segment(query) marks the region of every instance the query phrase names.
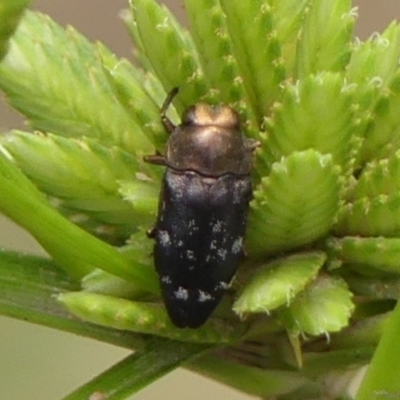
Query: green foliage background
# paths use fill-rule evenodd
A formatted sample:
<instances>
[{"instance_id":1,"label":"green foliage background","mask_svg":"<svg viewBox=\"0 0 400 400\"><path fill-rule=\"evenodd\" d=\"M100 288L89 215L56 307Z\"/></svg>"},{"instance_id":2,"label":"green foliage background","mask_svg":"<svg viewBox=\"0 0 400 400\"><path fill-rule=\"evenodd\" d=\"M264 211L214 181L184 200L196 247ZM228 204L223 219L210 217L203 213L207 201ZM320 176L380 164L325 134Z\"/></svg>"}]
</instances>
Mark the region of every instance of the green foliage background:
<instances>
[{"instance_id":1,"label":"green foliage background","mask_svg":"<svg viewBox=\"0 0 400 400\"><path fill-rule=\"evenodd\" d=\"M114 56L104 45L91 43L72 28L64 29L39 13L25 12L0 69L0 85L12 105L26 116L34 133L16 130L2 138L0 210L30 232L50 255L51 260L7 252L1 253L0 310L3 314L95 338L138 351L65 399L79 399L99 390L111 399L125 398L181 364L245 392L265 398L275 395L280 399L343 398L348 393L330 393L338 373L350 373L369 361L378 342L379 346L356 399L382 398L399 390L396 365L397 309L392 310L398 297L399 211L398 125L400 28L395 23L363 43L353 39L355 16L350 1L255 1L249 4L236 1L186 1L192 35L180 27L167 9L149 0L131 0L131 13L124 13L124 21L139 50L137 56L144 70ZM233 105L243 117L245 134L263 142L255 157L254 188L246 246L249 253L234 283L233 294L226 298L214 317L200 330L182 331L171 325L159 301L158 287L150 256L151 244L144 233L155 217L161 170L143 163L142 156L163 150L166 137L158 120L159 106L172 86L182 89L174 107L178 113L199 100ZM0 18L8 21L0 32L1 56L7 53L8 41L27 2L0 3Z\"/></svg>"}]
</instances>

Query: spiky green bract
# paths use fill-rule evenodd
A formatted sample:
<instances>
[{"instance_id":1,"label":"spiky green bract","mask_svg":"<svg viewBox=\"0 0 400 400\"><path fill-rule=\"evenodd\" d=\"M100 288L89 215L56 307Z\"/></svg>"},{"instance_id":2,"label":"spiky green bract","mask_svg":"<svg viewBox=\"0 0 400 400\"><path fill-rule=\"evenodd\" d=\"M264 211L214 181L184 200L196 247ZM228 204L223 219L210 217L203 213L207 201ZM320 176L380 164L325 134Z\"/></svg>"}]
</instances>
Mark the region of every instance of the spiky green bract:
<instances>
[{"instance_id":1,"label":"spiky green bract","mask_svg":"<svg viewBox=\"0 0 400 400\"><path fill-rule=\"evenodd\" d=\"M287 0L283 1L279 0L271 0L267 3L271 4L273 21L278 41L280 45L281 52L281 56L283 59L283 64L288 76L296 76L295 66L297 54L297 45L300 33L303 27L303 23L310 1L308 0Z\"/></svg>"},{"instance_id":2,"label":"spiky green bract","mask_svg":"<svg viewBox=\"0 0 400 400\"><path fill-rule=\"evenodd\" d=\"M186 0L185 4L190 22L191 33L194 40L205 75L209 85L213 89L220 100L227 104L236 102L243 100L244 94L243 82L239 79L239 73L237 63L232 54L232 46L226 24L226 18L222 10L218 0L208 0L200 2L193 0ZM225 61L222 64L221 59Z\"/></svg>"},{"instance_id":3,"label":"spiky green bract","mask_svg":"<svg viewBox=\"0 0 400 400\"><path fill-rule=\"evenodd\" d=\"M128 181L123 181L119 182L119 192L125 201L129 203L133 210L138 214L145 218L148 226L154 223L158 202L159 187L151 180L148 177L138 174L135 178ZM136 224L139 224L143 218L137 218L130 220ZM151 221L146 220L150 217Z\"/></svg>"},{"instance_id":4,"label":"spiky green bract","mask_svg":"<svg viewBox=\"0 0 400 400\"><path fill-rule=\"evenodd\" d=\"M370 237L363 238L361 237L349 237L340 238L333 238L327 241L327 249L333 264L341 263L358 266L357 270L361 272L363 267L365 268L369 267L388 272L400 273L400 266L399 262L400 256L400 238Z\"/></svg>"},{"instance_id":5,"label":"spiky green bract","mask_svg":"<svg viewBox=\"0 0 400 400\"><path fill-rule=\"evenodd\" d=\"M285 71L280 57L281 51L273 23L271 8L267 2L260 0L255 0L251 2L244 2L240 0L221 0L221 5L226 17L226 22L233 47L233 53L237 61L247 94L249 104L258 122L261 122L270 105L280 97L280 84L285 78Z\"/></svg>"},{"instance_id":6,"label":"spiky green bract","mask_svg":"<svg viewBox=\"0 0 400 400\"><path fill-rule=\"evenodd\" d=\"M388 157L399 147L399 134L398 129L399 117L396 111L399 105L400 89L399 81L398 62L400 55L400 25L394 22L381 34L375 33L365 42L356 41L353 47L352 56L346 71L346 77L350 83L356 83L358 87L358 102L361 107L360 111L365 111L368 123L366 128L365 139L357 158L358 163L362 165L371 160Z\"/></svg>"},{"instance_id":7,"label":"spiky green bract","mask_svg":"<svg viewBox=\"0 0 400 400\"><path fill-rule=\"evenodd\" d=\"M140 127L116 98L105 74L99 50L85 38L70 27L66 31L46 16L37 13L27 12L11 42L10 50L0 67L0 86L7 95L10 103L28 118L33 128L67 137L78 137L85 136L100 140L107 144L116 145L139 156L152 153L154 149L149 139L143 133Z\"/></svg>"},{"instance_id":8,"label":"spiky green bract","mask_svg":"<svg viewBox=\"0 0 400 400\"><path fill-rule=\"evenodd\" d=\"M80 292L61 293L58 298L73 314L87 321L104 326L141 333L152 334L186 342L203 343L227 343L237 341L244 333L246 329L246 325L241 326L237 325L233 326L229 322L216 319L209 320L206 324L199 328L194 330L183 330L175 327L171 322L162 305L151 303L135 302L99 294Z\"/></svg>"},{"instance_id":9,"label":"spiky green bract","mask_svg":"<svg viewBox=\"0 0 400 400\"><path fill-rule=\"evenodd\" d=\"M274 105L272 116L266 120L268 134L267 139L263 141L264 155L263 162L268 165L272 162L280 160L282 156L286 156L295 151L303 151L311 148L323 154L330 154L333 158L333 163L341 166L342 172L346 174L350 171L352 158L356 149L357 124L354 103L354 87L347 86L342 74L325 72L317 75L311 75L296 84L287 84L283 92L282 100Z\"/></svg>"},{"instance_id":10,"label":"spiky green bract","mask_svg":"<svg viewBox=\"0 0 400 400\"><path fill-rule=\"evenodd\" d=\"M244 101L246 95L236 59L233 54L232 45L229 34L225 15L218 0L209 0L200 2L195 0L186 0L185 3L190 23L192 37L195 43L206 81L212 93L209 96L211 101L217 101L234 106L241 114L246 124L255 123L254 119ZM215 95L215 100L211 98Z\"/></svg>"},{"instance_id":11,"label":"spiky green bract","mask_svg":"<svg viewBox=\"0 0 400 400\"><path fill-rule=\"evenodd\" d=\"M81 281L82 290L119 297L132 299L145 298L149 297L149 291L140 282L129 279L125 279L100 269L96 269L84 277ZM148 281L156 282L157 280L152 258L153 244L148 238L144 231L139 231L131 235L126 245L119 248L119 252L130 266L132 270L137 270L147 276ZM158 290L152 292L158 294Z\"/></svg>"},{"instance_id":12,"label":"spiky green bract","mask_svg":"<svg viewBox=\"0 0 400 400\"><path fill-rule=\"evenodd\" d=\"M233 306L233 310L242 317L249 313L268 313L278 307L290 304L294 297L306 287L306 285L316 278L318 272L326 258L325 254L321 252L299 254L279 259L262 266L254 275L246 285Z\"/></svg>"},{"instance_id":13,"label":"spiky green bract","mask_svg":"<svg viewBox=\"0 0 400 400\"><path fill-rule=\"evenodd\" d=\"M144 338L129 332L124 332L85 323L77 319L73 319L68 311L52 296L61 292L78 290L79 286L75 281L52 260L41 257L25 255L0 250L0 313L7 316L88 337L130 349L143 347Z\"/></svg>"},{"instance_id":14,"label":"spiky green bract","mask_svg":"<svg viewBox=\"0 0 400 400\"><path fill-rule=\"evenodd\" d=\"M329 332L336 332L348 325L350 317L354 309L354 304L352 301L352 294L343 280L339 278L334 278L321 275L315 280L303 291L299 294L287 308L282 308L279 312L289 330L292 332L304 333L312 335L316 335L325 334Z\"/></svg>"},{"instance_id":15,"label":"spiky green bract","mask_svg":"<svg viewBox=\"0 0 400 400\"><path fill-rule=\"evenodd\" d=\"M390 157L399 148L400 142L400 117L397 111L400 106L400 74L398 71L391 81L387 90L384 90L377 103L373 111L373 118L367 128L364 141L359 156L359 163L364 164L372 160Z\"/></svg>"},{"instance_id":16,"label":"spiky green bract","mask_svg":"<svg viewBox=\"0 0 400 400\"><path fill-rule=\"evenodd\" d=\"M126 240L130 233L140 226L149 226L155 218L159 181L157 175L150 169L140 172L143 164L130 154L117 147L107 147L96 141L84 137L79 139L61 137L49 134L45 135L16 131L2 139L2 144L12 156L22 171L45 193L58 199L57 207L69 215L80 215L74 218L77 223L99 236L104 237L110 231L114 236L114 240ZM131 201L124 201L127 197ZM132 194L133 189L136 195Z\"/></svg>"},{"instance_id":17,"label":"spiky green bract","mask_svg":"<svg viewBox=\"0 0 400 400\"><path fill-rule=\"evenodd\" d=\"M368 163L364 169L351 192L351 198L357 200L366 197L371 200L380 195L392 195L398 193L400 190L400 151L397 151L387 159L377 160Z\"/></svg>"},{"instance_id":18,"label":"spiky green bract","mask_svg":"<svg viewBox=\"0 0 400 400\"><path fill-rule=\"evenodd\" d=\"M301 79L308 77L311 74L315 74L321 71L343 71L350 57L350 41L352 37L355 20L354 14L351 10L351 0L315 0L309 3L309 9L305 16L298 44L297 65L297 72L296 76Z\"/></svg>"},{"instance_id":19,"label":"spiky green bract","mask_svg":"<svg viewBox=\"0 0 400 400\"><path fill-rule=\"evenodd\" d=\"M121 278L99 269L98 268L84 277L81 281L81 286L84 291L96 293L128 299L136 299L144 296L149 293L142 287L135 284L135 282L129 281Z\"/></svg>"},{"instance_id":20,"label":"spiky green bract","mask_svg":"<svg viewBox=\"0 0 400 400\"><path fill-rule=\"evenodd\" d=\"M199 101L199 99L207 93L207 89L203 74L200 67L192 39L177 23L175 19L165 6L162 6L151 0L130 0L131 8L143 50L158 78L163 85L166 91L170 91L174 87L179 87L180 92L175 103L180 111L189 106Z\"/></svg>"},{"instance_id":21,"label":"spiky green bract","mask_svg":"<svg viewBox=\"0 0 400 400\"><path fill-rule=\"evenodd\" d=\"M23 13L25 9L30 2L30 0L15 0L11 1L7 0L0 0L0 22L1 20L0 29L0 60L3 58L7 51L8 47L8 41L10 37L14 32Z\"/></svg>"},{"instance_id":22,"label":"spiky green bract","mask_svg":"<svg viewBox=\"0 0 400 400\"><path fill-rule=\"evenodd\" d=\"M335 228L336 233L340 236L382 236L392 237L400 235L400 220L397 218L400 212L400 193L390 195L380 195L371 199L366 198L362 198L342 208L338 216L338 222Z\"/></svg>"},{"instance_id":23,"label":"spiky green bract","mask_svg":"<svg viewBox=\"0 0 400 400\"><path fill-rule=\"evenodd\" d=\"M119 101L126 109L130 116L141 128L143 132L152 142L158 151L163 151L165 146L166 136L165 130L161 124L159 116L160 112L160 107L165 98L165 93L158 81L157 90L153 90L151 86L156 77L149 72L146 73L136 68L128 61L124 59L107 61L108 50L101 52L103 62L105 67L104 71L111 87ZM99 46L100 51L103 48Z\"/></svg>"},{"instance_id":24,"label":"spiky green bract","mask_svg":"<svg viewBox=\"0 0 400 400\"><path fill-rule=\"evenodd\" d=\"M351 58L346 68L345 75L349 82L358 84L361 91L365 90L364 85L374 85L382 90L386 88L398 71L398 60L400 56L400 25L393 21L383 33L375 33L367 40L363 42L359 40L354 41L352 44Z\"/></svg>"},{"instance_id":25,"label":"spiky green bract","mask_svg":"<svg viewBox=\"0 0 400 400\"><path fill-rule=\"evenodd\" d=\"M334 165L331 155L323 155L312 149L306 151L293 153L272 165L270 175L262 179L261 183L255 190L249 219L248 242L248 251L251 256L259 257L263 255L273 254L285 250L293 249L312 242L328 233L334 222L339 208L341 187L340 176L340 168Z\"/></svg>"},{"instance_id":26,"label":"spiky green bract","mask_svg":"<svg viewBox=\"0 0 400 400\"><path fill-rule=\"evenodd\" d=\"M6 215L32 234L57 263L61 266L72 276L79 279L97 267L124 278L136 280L148 291L158 293L158 287L153 275L149 275L145 270L141 273L139 267L133 269L128 261L113 247L101 241L83 230L65 218L52 207L46 199L18 168L1 154L0 159L0 185L2 192L0 199L0 210Z\"/></svg>"}]
</instances>

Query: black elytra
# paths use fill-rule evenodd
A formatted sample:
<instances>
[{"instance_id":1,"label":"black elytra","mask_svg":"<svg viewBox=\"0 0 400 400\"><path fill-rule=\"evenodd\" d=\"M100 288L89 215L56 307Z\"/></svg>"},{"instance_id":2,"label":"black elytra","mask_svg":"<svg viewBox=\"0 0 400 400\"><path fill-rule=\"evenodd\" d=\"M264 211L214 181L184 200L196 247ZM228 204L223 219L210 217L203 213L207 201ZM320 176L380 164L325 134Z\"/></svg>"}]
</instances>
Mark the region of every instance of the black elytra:
<instances>
[{"instance_id":1,"label":"black elytra","mask_svg":"<svg viewBox=\"0 0 400 400\"><path fill-rule=\"evenodd\" d=\"M179 89L175 88L170 92L161 109L161 120L165 128L170 134L166 147L165 156L158 154L145 157L146 162L166 166L159 202L158 217L154 228L149 232L149 236L155 239L154 254L155 267L158 274L164 303L172 323L180 328L197 328L204 324L219 303L236 272L239 262L243 255L243 244L252 189L250 174L252 153L259 143L245 137L241 131L239 115L229 106L212 106L202 103L189 107L183 114L181 124L175 127L165 114Z\"/></svg>"}]
</instances>

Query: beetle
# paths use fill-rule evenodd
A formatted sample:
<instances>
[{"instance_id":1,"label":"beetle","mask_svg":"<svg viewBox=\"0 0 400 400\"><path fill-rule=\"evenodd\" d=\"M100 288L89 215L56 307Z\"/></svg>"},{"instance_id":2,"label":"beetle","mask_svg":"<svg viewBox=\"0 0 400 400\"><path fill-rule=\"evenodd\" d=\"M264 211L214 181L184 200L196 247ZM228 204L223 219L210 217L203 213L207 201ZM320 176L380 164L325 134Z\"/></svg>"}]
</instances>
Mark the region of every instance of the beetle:
<instances>
[{"instance_id":1,"label":"beetle","mask_svg":"<svg viewBox=\"0 0 400 400\"><path fill-rule=\"evenodd\" d=\"M144 157L145 161L154 164L165 166L166 170L163 178L156 224L147 234L155 240L153 255L155 266L159 279L163 300L170 318L174 325L180 328L197 328L204 324L221 300L236 272L239 263L244 254L243 244L246 227L249 203L252 197L252 186L250 174L252 165L252 153L259 143L254 140L245 138L242 132L239 115L231 108L225 105L213 106L203 103L199 103L190 107L183 112L180 125L175 126L165 114L179 90L175 87L167 97L160 111L162 124L170 135L166 145L165 155L157 154Z\"/></svg>"}]
</instances>

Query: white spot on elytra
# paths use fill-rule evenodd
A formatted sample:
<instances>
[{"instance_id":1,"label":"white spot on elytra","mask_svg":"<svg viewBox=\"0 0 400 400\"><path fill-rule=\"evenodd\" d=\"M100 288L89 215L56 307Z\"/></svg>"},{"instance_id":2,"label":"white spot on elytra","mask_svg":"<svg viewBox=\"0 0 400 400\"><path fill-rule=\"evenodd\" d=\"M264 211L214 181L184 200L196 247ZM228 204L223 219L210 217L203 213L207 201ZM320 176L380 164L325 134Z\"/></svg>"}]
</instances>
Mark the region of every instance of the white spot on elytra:
<instances>
[{"instance_id":1,"label":"white spot on elytra","mask_svg":"<svg viewBox=\"0 0 400 400\"><path fill-rule=\"evenodd\" d=\"M195 258L194 253L192 250L187 250L186 253L187 259L190 260L196 260L196 256Z\"/></svg>"},{"instance_id":2,"label":"white spot on elytra","mask_svg":"<svg viewBox=\"0 0 400 400\"><path fill-rule=\"evenodd\" d=\"M184 244L182 240L179 240L177 243L177 247L182 247Z\"/></svg>"},{"instance_id":3,"label":"white spot on elytra","mask_svg":"<svg viewBox=\"0 0 400 400\"><path fill-rule=\"evenodd\" d=\"M210 248L211 250L215 250L217 248L217 244L216 240L213 240L210 244Z\"/></svg>"},{"instance_id":4,"label":"white spot on elytra","mask_svg":"<svg viewBox=\"0 0 400 400\"><path fill-rule=\"evenodd\" d=\"M222 230L223 225L221 220L217 220L216 222L212 224L212 232L215 233L221 232Z\"/></svg>"},{"instance_id":5,"label":"white spot on elytra","mask_svg":"<svg viewBox=\"0 0 400 400\"><path fill-rule=\"evenodd\" d=\"M241 252L242 250L243 241L243 237L239 237L233 242L232 246L232 250L233 254L237 254Z\"/></svg>"},{"instance_id":6,"label":"white spot on elytra","mask_svg":"<svg viewBox=\"0 0 400 400\"><path fill-rule=\"evenodd\" d=\"M221 281L216 285L215 289L217 290L221 289L225 290L229 289L230 285L230 284L223 281Z\"/></svg>"},{"instance_id":7,"label":"white spot on elytra","mask_svg":"<svg viewBox=\"0 0 400 400\"><path fill-rule=\"evenodd\" d=\"M198 301L200 302L204 302L209 301L214 299L212 295L211 295L207 292L205 292L201 290L199 290L199 294Z\"/></svg>"},{"instance_id":8,"label":"white spot on elytra","mask_svg":"<svg viewBox=\"0 0 400 400\"><path fill-rule=\"evenodd\" d=\"M223 260L225 260L226 259L227 251L226 249L218 249L217 253L219 257Z\"/></svg>"},{"instance_id":9,"label":"white spot on elytra","mask_svg":"<svg viewBox=\"0 0 400 400\"><path fill-rule=\"evenodd\" d=\"M194 232L199 230L199 228L194 219L190 220L189 220L187 228L188 228L189 235L190 235Z\"/></svg>"},{"instance_id":10,"label":"white spot on elytra","mask_svg":"<svg viewBox=\"0 0 400 400\"><path fill-rule=\"evenodd\" d=\"M168 232L166 231L159 231L158 234L161 246L169 246L171 244L171 240Z\"/></svg>"},{"instance_id":11,"label":"white spot on elytra","mask_svg":"<svg viewBox=\"0 0 400 400\"><path fill-rule=\"evenodd\" d=\"M182 287L179 287L178 290L174 291L174 294L176 299L186 301L188 299L189 295L188 296L188 291Z\"/></svg>"},{"instance_id":12,"label":"white spot on elytra","mask_svg":"<svg viewBox=\"0 0 400 400\"><path fill-rule=\"evenodd\" d=\"M161 278L161 282L165 283L166 284L171 284L172 282L170 276L166 275L167 276L162 276Z\"/></svg>"}]
</instances>

